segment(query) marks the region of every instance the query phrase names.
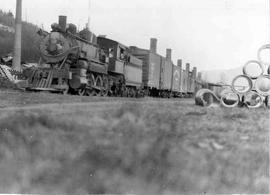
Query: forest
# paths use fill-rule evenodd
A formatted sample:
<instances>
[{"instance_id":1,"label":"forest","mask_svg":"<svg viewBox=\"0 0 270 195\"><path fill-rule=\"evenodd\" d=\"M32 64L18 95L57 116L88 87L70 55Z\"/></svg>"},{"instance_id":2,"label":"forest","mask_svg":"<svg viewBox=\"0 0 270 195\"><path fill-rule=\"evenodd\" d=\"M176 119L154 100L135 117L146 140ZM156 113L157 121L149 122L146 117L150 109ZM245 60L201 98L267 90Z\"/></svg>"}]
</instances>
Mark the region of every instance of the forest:
<instances>
[{"instance_id":1,"label":"forest","mask_svg":"<svg viewBox=\"0 0 270 195\"><path fill-rule=\"evenodd\" d=\"M39 30L38 26L34 25L34 24L23 21L22 24L22 61L25 62L37 62L39 59L39 50L38 48L39 42L41 38L37 33L38 29ZM0 57L4 56L12 52L13 49L14 33L6 31L5 30L0 28ZM15 19L13 13L0 10L0 24L7 26L11 28L14 28L15 23Z\"/></svg>"}]
</instances>

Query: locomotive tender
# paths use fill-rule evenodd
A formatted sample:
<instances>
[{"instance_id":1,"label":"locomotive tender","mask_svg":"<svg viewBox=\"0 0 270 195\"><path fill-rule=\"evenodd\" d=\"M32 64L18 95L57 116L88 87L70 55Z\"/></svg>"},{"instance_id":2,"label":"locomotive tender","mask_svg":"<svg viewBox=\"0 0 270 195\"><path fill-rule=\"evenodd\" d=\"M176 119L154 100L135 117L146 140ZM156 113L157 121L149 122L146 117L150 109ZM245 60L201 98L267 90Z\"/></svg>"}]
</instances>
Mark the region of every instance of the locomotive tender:
<instances>
[{"instance_id":1,"label":"locomotive tender","mask_svg":"<svg viewBox=\"0 0 270 195\"><path fill-rule=\"evenodd\" d=\"M59 23L52 24L52 31L49 33L43 31L39 34L43 36L40 46L40 51L41 57L40 66L31 70L28 74L28 89L33 90L39 90L56 91L64 93L71 93L81 95L90 95L88 96L98 95L105 96L110 95L114 96L137 97L145 95L160 97L180 96L184 94L194 94L196 82L196 68L191 72L189 71L190 65L186 64L186 70L182 70L182 61L179 59L176 67L171 60L171 49L167 49L166 58L156 53L158 39L151 39L150 50L137 48L136 46L128 47L114 40L108 39L102 36L97 37L86 28L78 33L75 24L67 24L67 20L66 16L59 16Z\"/></svg>"}]
</instances>

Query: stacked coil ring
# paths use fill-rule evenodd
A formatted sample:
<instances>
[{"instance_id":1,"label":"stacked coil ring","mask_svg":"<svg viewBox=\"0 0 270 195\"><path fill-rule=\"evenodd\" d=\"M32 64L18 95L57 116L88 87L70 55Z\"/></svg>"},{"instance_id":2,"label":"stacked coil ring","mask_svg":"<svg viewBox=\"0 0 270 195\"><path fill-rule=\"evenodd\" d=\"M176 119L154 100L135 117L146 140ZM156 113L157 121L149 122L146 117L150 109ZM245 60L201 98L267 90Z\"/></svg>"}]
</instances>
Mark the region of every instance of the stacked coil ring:
<instances>
[{"instance_id":1,"label":"stacked coil ring","mask_svg":"<svg viewBox=\"0 0 270 195\"><path fill-rule=\"evenodd\" d=\"M269 96L270 94L270 76L268 75L264 75L259 77L258 77L254 84L254 87L255 89L260 95L265 96Z\"/></svg>"},{"instance_id":2,"label":"stacked coil ring","mask_svg":"<svg viewBox=\"0 0 270 195\"><path fill-rule=\"evenodd\" d=\"M232 91L227 91L221 94L221 96L220 101L222 106L229 108L232 108L237 106L238 105L239 105L240 100L240 96Z\"/></svg>"},{"instance_id":3,"label":"stacked coil ring","mask_svg":"<svg viewBox=\"0 0 270 195\"><path fill-rule=\"evenodd\" d=\"M259 49L257 54L259 62L262 64L268 65L269 67L270 63L270 62L267 62L263 61L261 54L263 50L268 49L270 50L270 44L265 44L267 45L264 45L260 48Z\"/></svg>"},{"instance_id":4,"label":"stacked coil ring","mask_svg":"<svg viewBox=\"0 0 270 195\"><path fill-rule=\"evenodd\" d=\"M249 61L244 65L243 70L243 74L251 78L252 79L256 79L260 76L263 75L264 71L262 64L258 61L254 60L250 60L252 61ZM248 70L248 66L251 64L255 64L259 66L260 70L260 74L256 76L253 76L249 74L247 68Z\"/></svg>"},{"instance_id":5,"label":"stacked coil ring","mask_svg":"<svg viewBox=\"0 0 270 195\"><path fill-rule=\"evenodd\" d=\"M246 93L247 93L252 90L253 86L253 83L250 77L246 75L239 75L233 79L232 83L231 87L232 86L233 93L234 92L238 94L242 95ZM243 78L247 80L248 82L248 87L247 89L242 91L236 88L239 86L236 86L236 83L238 79L241 79L239 78Z\"/></svg>"}]
</instances>

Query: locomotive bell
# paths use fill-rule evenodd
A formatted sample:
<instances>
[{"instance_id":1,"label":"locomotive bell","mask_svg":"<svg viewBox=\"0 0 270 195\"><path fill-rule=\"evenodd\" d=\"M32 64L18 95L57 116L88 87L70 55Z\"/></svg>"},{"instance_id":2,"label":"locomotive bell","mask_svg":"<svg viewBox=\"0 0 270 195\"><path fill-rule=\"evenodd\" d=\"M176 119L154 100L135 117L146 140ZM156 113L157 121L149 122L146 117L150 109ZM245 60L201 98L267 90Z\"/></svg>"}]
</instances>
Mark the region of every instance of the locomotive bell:
<instances>
[{"instance_id":1,"label":"locomotive bell","mask_svg":"<svg viewBox=\"0 0 270 195\"><path fill-rule=\"evenodd\" d=\"M52 31L58 31L62 29L60 27L59 24L55 23L54 22L51 26Z\"/></svg>"},{"instance_id":2,"label":"locomotive bell","mask_svg":"<svg viewBox=\"0 0 270 195\"><path fill-rule=\"evenodd\" d=\"M77 29L76 25L75 25L71 23L69 25L68 23L67 30L67 31L73 34L76 34L77 33Z\"/></svg>"}]
</instances>

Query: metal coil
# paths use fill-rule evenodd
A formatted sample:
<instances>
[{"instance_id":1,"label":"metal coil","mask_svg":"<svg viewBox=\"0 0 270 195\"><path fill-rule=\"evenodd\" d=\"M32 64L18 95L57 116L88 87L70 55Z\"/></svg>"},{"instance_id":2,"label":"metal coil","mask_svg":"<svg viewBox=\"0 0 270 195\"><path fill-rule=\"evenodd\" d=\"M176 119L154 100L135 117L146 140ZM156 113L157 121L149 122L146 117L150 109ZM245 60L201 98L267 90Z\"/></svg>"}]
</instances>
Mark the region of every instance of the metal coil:
<instances>
[{"instance_id":1,"label":"metal coil","mask_svg":"<svg viewBox=\"0 0 270 195\"><path fill-rule=\"evenodd\" d=\"M249 108L260 108L264 103L263 97L261 95L254 91L252 91L248 92L248 93L244 95L244 104Z\"/></svg>"},{"instance_id":2,"label":"metal coil","mask_svg":"<svg viewBox=\"0 0 270 195\"><path fill-rule=\"evenodd\" d=\"M265 100L265 104L267 108L270 108L270 96L266 96Z\"/></svg>"},{"instance_id":3,"label":"metal coil","mask_svg":"<svg viewBox=\"0 0 270 195\"><path fill-rule=\"evenodd\" d=\"M270 65L270 62L266 62L262 60L261 52L266 49L269 49L270 51L270 44L265 44L267 45L264 45L259 49L257 53L258 59L259 60L261 64L268 65Z\"/></svg>"},{"instance_id":4,"label":"metal coil","mask_svg":"<svg viewBox=\"0 0 270 195\"><path fill-rule=\"evenodd\" d=\"M208 89L202 89L198 91L195 96L195 104L198 105L206 107L209 107L217 105L220 101L218 97L216 96L214 92Z\"/></svg>"},{"instance_id":5,"label":"metal coil","mask_svg":"<svg viewBox=\"0 0 270 195\"><path fill-rule=\"evenodd\" d=\"M268 75L265 75L258 77L256 81L255 82L254 87L255 89L260 95L265 96L269 96L270 94L270 76Z\"/></svg>"},{"instance_id":6,"label":"metal coil","mask_svg":"<svg viewBox=\"0 0 270 195\"><path fill-rule=\"evenodd\" d=\"M240 75L236 77L235 77L232 82L232 86L231 84L232 88L233 92L234 92L241 95L245 94L251 91L253 87L253 83L250 77L246 75ZM240 86L238 86L235 84L238 79L241 79L239 78L243 78L247 80L248 82L248 87L247 89L242 91L236 88ZM242 87L244 87L243 85Z\"/></svg>"},{"instance_id":7,"label":"metal coil","mask_svg":"<svg viewBox=\"0 0 270 195\"><path fill-rule=\"evenodd\" d=\"M235 92L226 90L222 94L221 92L221 97L220 101L221 105L228 108L232 108L238 106L240 102L240 96L236 93Z\"/></svg>"},{"instance_id":8,"label":"metal coil","mask_svg":"<svg viewBox=\"0 0 270 195\"><path fill-rule=\"evenodd\" d=\"M263 75L264 71L264 69L262 65L259 61L254 60L250 60L252 61L249 61L244 65L243 70L243 74L251 78L252 79L256 79L260 76ZM253 76L249 74L248 73L247 69L250 64L257 64L259 66L261 73L257 76Z\"/></svg>"}]
</instances>

